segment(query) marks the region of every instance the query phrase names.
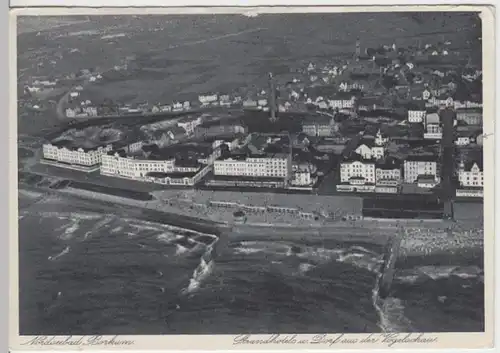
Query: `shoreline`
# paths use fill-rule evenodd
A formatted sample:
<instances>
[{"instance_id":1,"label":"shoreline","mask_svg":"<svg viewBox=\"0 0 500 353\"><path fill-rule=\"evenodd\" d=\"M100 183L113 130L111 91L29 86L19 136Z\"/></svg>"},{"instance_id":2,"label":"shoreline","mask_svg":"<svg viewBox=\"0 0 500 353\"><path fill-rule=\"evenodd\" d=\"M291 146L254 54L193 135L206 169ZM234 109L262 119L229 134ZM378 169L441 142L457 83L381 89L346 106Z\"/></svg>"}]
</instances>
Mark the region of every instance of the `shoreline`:
<instances>
[{"instance_id":1,"label":"shoreline","mask_svg":"<svg viewBox=\"0 0 500 353\"><path fill-rule=\"evenodd\" d=\"M342 242L349 242L368 243L381 246L385 245L391 236L397 236L404 229L404 233L399 258L414 256L419 256L423 257L438 254L446 254L450 255L458 251L468 250L476 252L482 250L483 239L481 230L454 230L456 234L450 237L449 232L449 223L442 221L430 221L426 222L407 220L370 220L323 222L319 222L315 224L299 225L280 223L273 224L260 222L238 223L221 221L217 222L212 219L196 217L177 208L163 204L160 200L155 200L146 202L126 199L116 196L107 195L70 188L58 190L44 190L36 187L21 185L18 193L33 194L28 197L42 196L47 194L58 195L79 199L83 202L94 202L109 208L117 207L131 214L135 217L149 221L158 222L209 233L214 233L219 237L223 234L229 240L250 239L265 239L271 237L280 237L284 240L295 240L300 239L305 241L327 239Z\"/></svg>"}]
</instances>

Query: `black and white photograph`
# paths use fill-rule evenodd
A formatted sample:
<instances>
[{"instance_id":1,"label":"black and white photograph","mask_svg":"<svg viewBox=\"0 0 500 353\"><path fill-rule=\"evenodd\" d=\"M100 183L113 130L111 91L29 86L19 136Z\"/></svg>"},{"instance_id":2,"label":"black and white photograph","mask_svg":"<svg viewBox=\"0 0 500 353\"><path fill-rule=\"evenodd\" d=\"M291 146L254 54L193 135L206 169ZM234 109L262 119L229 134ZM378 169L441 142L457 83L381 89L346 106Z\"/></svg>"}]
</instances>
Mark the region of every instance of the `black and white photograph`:
<instances>
[{"instance_id":1,"label":"black and white photograph","mask_svg":"<svg viewBox=\"0 0 500 353\"><path fill-rule=\"evenodd\" d=\"M141 10L134 14L21 15L16 17L17 136L18 214L18 335L34 337L41 346L46 336L195 335L232 335L235 343L251 343L253 335L313 335L319 340L327 334L484 333L486 319L485 270L485 195L493 191L493 185L486 185L482 146L494 138L483 129L483 23L479 11L406 11L400 7L397 12L211 13L153 14Z\"/></svg>"}]
</instances>

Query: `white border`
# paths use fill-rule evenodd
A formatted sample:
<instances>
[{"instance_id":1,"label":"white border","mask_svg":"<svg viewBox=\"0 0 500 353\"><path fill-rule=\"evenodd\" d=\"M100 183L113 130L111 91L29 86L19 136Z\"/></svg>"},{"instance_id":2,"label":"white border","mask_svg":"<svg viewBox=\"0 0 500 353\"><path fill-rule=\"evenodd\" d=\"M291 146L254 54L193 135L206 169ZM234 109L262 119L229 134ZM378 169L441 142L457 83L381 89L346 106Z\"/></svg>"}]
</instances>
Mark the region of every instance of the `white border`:
<instances>
[{"instance_id":1,"label":"white border","mask_svg":"<svg viewBox=\"0 0 500 353\"><path fill-rule=\"evenodd\" d=\"M375 2L370 0L357 0L353 1L343 0L312 0L308 1L304 0L229 0L177 0L117 0L10 0L10 7L36 7L53 6L76 7L165 7L188 6L241 6L245 7L264 6L351 6L367 6L390 5L494 5L497 3L492 0L470 0L466 1L446 0L414 0L410 1L406 0L379 0Z\"/></svg>"}]
</instances>

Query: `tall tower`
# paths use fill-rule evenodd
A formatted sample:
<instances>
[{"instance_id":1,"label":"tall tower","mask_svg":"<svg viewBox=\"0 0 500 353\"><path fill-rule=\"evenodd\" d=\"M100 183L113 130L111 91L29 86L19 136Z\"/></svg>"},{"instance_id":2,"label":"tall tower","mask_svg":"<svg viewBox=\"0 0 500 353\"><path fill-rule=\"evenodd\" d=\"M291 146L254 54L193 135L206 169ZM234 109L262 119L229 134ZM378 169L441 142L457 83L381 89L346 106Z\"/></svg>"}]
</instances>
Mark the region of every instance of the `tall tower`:
<instances>
[{"instance_id":1,"label":"tall tower","mask_svg":"<svg viewBox=\"0 0 500 353\"><path fill-rule=\"evenodd\" d=\"M361 52L360 43L359 36L356 41L356 45L355 58L357 60L359 59Z\"/></svg>"},{"instance_id":2,"label":"tall tower","mask_svg":"<svg viewBox=\"0 0 500 353\"><path fill-rule=\"evenodd\" d=\"M277 120L276 111L276 90L272 73L269 73L268 78L269 76L269 101L270 121L272 121L273 122Z\"/></svg>"},{"instance_id":3,"label":"tall tower","mask_svg":"<svg viewBox=\"0 0 500 353\"><path fill-rule=\"evenodd\" d=\"M441 141L441 177L444 194L444 216L447 218L453 218L453 208L452 199L455 193L452 181L452 177L454 168L454 162L455 152L453 140L454 140L454 131L453 122L455 117L455 113L451 108L447 108L440 111L440 120L442 121L443 129L443 137Z\"/></svg>"}]
</instances>

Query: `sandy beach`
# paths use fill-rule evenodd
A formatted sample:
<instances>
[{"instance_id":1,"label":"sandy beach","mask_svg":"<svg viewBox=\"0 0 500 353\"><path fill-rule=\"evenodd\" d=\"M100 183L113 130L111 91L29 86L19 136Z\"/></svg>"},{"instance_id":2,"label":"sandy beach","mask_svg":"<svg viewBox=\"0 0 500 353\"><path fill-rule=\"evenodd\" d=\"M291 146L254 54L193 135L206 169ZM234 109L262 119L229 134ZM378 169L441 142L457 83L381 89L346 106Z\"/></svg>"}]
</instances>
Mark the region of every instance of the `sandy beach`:
<instances>
[{"instance_id":1,"label":"sandy beach","mask_svg":"<svg viewBox=\"0 0 500 353\"><path fill-rule=\"evenodd\" d=\"M153 210L169 215L178 215L194 222L198 220L212 224L225 233L230 233L231 239L264 239L270 236L291 240L300 239L304 241L310 240L333 239L343 242L363 242L384 245L391 236L402 236L400 256L424 256L439 253L453 253L468 249L480 250L483 245L483 232L479 225L468 225L463 222L455 222L435 220L427 221L405 220L379 220L371 219L351 221L305 221L289 215L283 215L282 219L273 216L274 224L264 222L262 215L249 217L245 223L235 223L231 210L222 210L211 207L204 209L198 209L181 202L176 204L164 202L160 200L144 201L135 200L77 189L68 188L52 192L89 200L108 202L130 207ZM20 189L22 193L33 195L37 194L35 190L24 191ZM224 232L228 228L232 232Z\"/></svg>"}]
</instances>

